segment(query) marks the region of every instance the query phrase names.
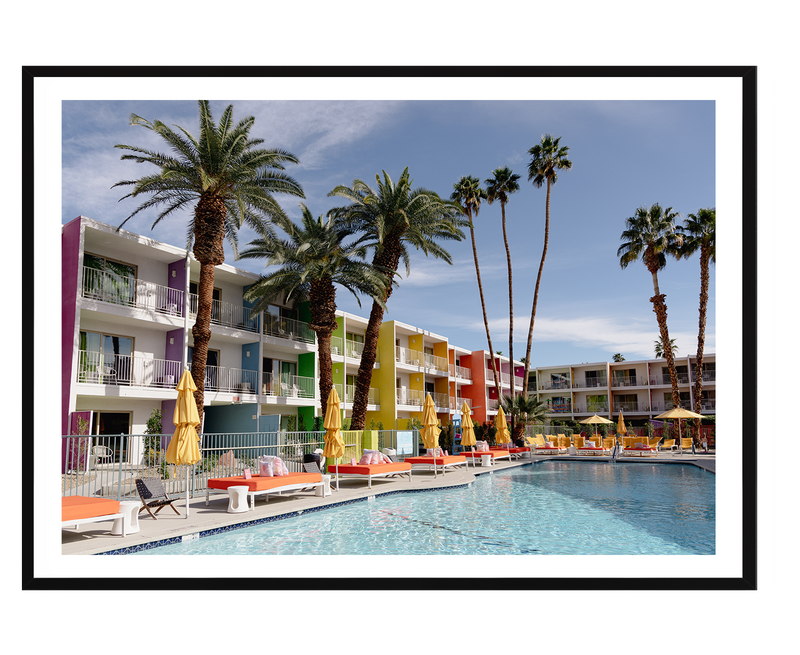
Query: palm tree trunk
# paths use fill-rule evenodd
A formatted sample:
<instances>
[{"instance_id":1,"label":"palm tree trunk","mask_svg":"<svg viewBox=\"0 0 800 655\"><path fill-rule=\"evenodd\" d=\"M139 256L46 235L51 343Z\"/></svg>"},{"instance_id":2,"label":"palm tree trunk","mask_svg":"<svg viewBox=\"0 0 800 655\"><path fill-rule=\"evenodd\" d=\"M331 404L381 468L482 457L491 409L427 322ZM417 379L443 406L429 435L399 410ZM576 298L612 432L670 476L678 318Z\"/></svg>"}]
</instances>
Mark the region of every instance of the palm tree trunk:
<instances>
[{"instance_id":1,"label":"palm tree trunk","mask_svg":"<svg viewBox=\"0 0 800 655\"><path fill-rule=\"evenodd\" d=\"M372 374L376 356L380 330L384 313L383 309L377 302L373 302L367 327L365 332L364 343L360 364L355 386L351 422L351 430L363 430L365 425L367 407ZM396 273L401 254L400 239L390 235L385 239L383 247L373 256L373 265L380 270L386 269ZM386 304L393 290L390 279L383 304Z\"/></svg>"},{"instance_id":2,"label":"palm tree trunk","mask_svg":"<svg viewBox=\"0 0 800 655\"><path fill-rule=\"evenodd\" d=\"M202 423L203 413L205 372L211 332L210 328L212 311L215 266L224 263L224 245L226 209L222 199L212 194L202 194L195 209L194 240L193 252L201 266L198 287L198 302L196 322L192 328L193 342L193 351L191 371L197 390L194 395L199 417Z\"/></svg>"},{"instance_id":3,"label":"palm tree trunk","mask_svg":"<svg viewBox=\"0 0 800 655\"><path fill-rule=\"evenodd\" d=\"M336 306L335 295L335 288L330 279L312 280L309 296L311 312L311 328L317 334L319 367L319 388L321 405L324 413L333 385L332 376L331 341L332 332L337 326L335 315Z\"/></svg>"},{"instance_id":4,"label":"palm tree trunk","mask_svg":"<svg viewBox=\"0 0 800 655\"><path fill-rule=\"evenodd\" d=\"M513 334L513 294L512 267L510 251L506 230L505 204L501 199L502 224L504 241L507 258L508 277L509 285L509 354L511 382L511 394L514 395ZM513 414L511 418L512 435L515 427L515 420Z\"/></svg>"},{"instance_id":5,"label":"palm tree trunk","mask_svg":"<svg viewBox=\"0 0 800 655\"><path fill-rule=\"evenodd\" d=\"M698 344L696 360L695 382L694 389L695 404L694 411L700 414L702 407L701 401L704 348L704 341L708 298L709 276L709 246L704 243L701 247L700 259L701 269L701 284L699 318ZM694 419L694 440L697 445L700 441L700 433L701 419Z\"/></svg>"},{"instance_id":6,"label":"palm tree trunk","mask_svg":"<svg viewBox=\"0 0 800 655\"><path fill-rule=\"evenodd\" d=\"M471 211L468 211L468 217L470 224L470 229L473 253L480 298L481 302L484 322L490 354L491 367L493 372L498 404L501 402L502 398L500 387L499 376L495 364L495 357L490 335L488 320L485 307L485 303L480 274L478 258L473 226L472 221ZM489 408L487 405L487 413Z\"/></svg>"},{"instance_id":7,"label":"palm tree trunk","mask_svg":"<svg viewBox=\"0 0 800 655\"><path fill-rule=\"evenodd\" d=\"M540 285L542 274L547 252L549 239L549 223L550 203L551 183L549 177L547 181L546 202L546 215L544 244L534 292L533 304L530 321L525 359L526 363L526 369L529 367L532 339ZM523 397L527 398L528 394L528 377L527 370L523 383Z\"/></svg>"}]
</instances>

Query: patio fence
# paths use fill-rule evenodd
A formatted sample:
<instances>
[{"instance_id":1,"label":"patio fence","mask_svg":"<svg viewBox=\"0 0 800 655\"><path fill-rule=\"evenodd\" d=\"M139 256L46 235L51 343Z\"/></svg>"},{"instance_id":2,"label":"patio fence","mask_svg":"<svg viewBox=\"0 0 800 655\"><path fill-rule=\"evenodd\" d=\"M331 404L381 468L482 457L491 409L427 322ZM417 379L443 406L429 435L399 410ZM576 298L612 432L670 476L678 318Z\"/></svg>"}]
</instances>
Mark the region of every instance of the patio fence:
<instances>
[{"instance_id":1,"label":"patio fence","mask_svg":"<svg viewBox=\"0 0 800 655\"><path fill-rule=\"evenodd\" d=\"M285 462L290 472L302 472L305 455L324 449L324 431L298 432L209 433L201 435L200 449L201 459L194 467L176 466L166 462L166 448L173 434L147 435L66 435L62 437L62 496L79 495L112 498L119 500L138 498L135 482L137 478L152 477L161 478L168 493L175 496L185 496L187 483L191 497L204 496L209 478L242 475L245 467L257 474L259 458L266 455L278 456ZM351 458L360 459L362 452L362 432L342 430L345 453L336 463L349 463ZM397 436L394 430L379 431L379 448L396 448ZM414 454L417 454L418 433L414 431Z\"/></svg>"}]
</instances>

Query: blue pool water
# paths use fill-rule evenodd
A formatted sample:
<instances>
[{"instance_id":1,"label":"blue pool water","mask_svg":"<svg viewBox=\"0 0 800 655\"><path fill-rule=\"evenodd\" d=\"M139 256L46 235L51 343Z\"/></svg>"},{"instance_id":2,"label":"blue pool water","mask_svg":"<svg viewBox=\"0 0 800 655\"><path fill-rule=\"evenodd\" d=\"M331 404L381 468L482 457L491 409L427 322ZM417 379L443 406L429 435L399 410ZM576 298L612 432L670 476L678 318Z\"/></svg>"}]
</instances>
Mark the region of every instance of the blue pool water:
<instances>
[{"instance_id":1,"label":"blue pool water","mask_svg":"<svg viewBox=\"0 0 800 655\"><path fill-rule=\"evenodd\" d=\"M715 553L715 475L690 465L624 464L549 461L481 476L469 487L423 493L401 493L267 523L182 543L138 552L133 555L327 555L331 554L424 555L610 555L615 554L698 555Z\"/></svg>"}]
</instances>

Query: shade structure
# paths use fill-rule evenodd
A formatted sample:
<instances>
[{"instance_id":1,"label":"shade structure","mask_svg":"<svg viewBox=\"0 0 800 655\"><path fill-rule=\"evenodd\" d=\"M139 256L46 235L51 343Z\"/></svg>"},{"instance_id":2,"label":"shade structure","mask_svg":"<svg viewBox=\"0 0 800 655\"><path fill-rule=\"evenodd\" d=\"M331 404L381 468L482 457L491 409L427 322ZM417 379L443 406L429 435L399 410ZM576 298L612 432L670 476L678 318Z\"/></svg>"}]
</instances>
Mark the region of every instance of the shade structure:
<instances>
[{"instance_id":1,"label":"shade structure","mask_svg":"<svg viewBox=\"0 0 800 655\"><path fill-rule=\"evenodd\" d=\"M595 424L595 437L597 434L597 424L613 424L613 421L606 419L596 414L592 416L579 422L579 423L584 424Z\"/></svg>"},{"instance_id":2,"label":"shade structure","mask_svg":"<svg viewBox=\"0 0 800 655\"><path fill-rule=\"evenodd\" d=\"M495 420L495 426L497 430L495 437L495 442L498 444L503 444L510 443L511 439L505 414L502 407L498 407L498 413Z\"/></svg>"},{"instance_id":3,"label":"shade structure","mask_svg":"<svg viewBox=\"0 0 800 655\"><path fill-rule=\"evenodd\" d=\"M328 398L323 425L326 431L325 438L325 446L323 450L323 457L338 458L343 456L345 449L341 433L341 419L340 400L335 387L332 387Z\"/></svg>"},{"instance_id":4,"label":"shade structure","mask_svg":"<svg viewBox=\"0 0 800 655\"><path fill-rule=\"evenodd\" d=\"M677 407L669 410L655 417L658 419L677 419L679 436L678 441L679 447L679 451L682 455L681 436L681 426L680 419L697 418L703 419L703 416L694 412L681 407ZM692 445L692 449L694 452L694 442Z\"/></svg>"},{"instance_id":5,"label":"shade structure","mask_svg":"<svg viewBox=\"0 0 800 655\"><path fill-rule=\"evenodd\" d=\"M171 464L188 466L193 465L200 460L199 439L195 426L201 425L194 395L197 388L188 369L185 369L177 386L178 396L173 415L173 419L176 429L171 439L166 452L166 461ZM186 484L186 505L185 518L189 517L189 478L187 469Z\"/></svg>"},{"instance_id":6,"label":"shade structure","mask_svg":"<svg viewBox=\"0 0 800 655\"><path fill-rule=\"evenodd\" d=\"M476 445L476 440L474 432L474 426L471 417L471 411L469 406L465 401L461 409L462 415L462 437L461 442L463 447L470 447Z\"/></svg>"},{"instance_id":7,"label":"shade structure","mask_svg":"<svg viewBox=\"0 0 800 655\"><path fill-rule=\"evenodd\" d=\"M440 430L438 426L438 420L436 416L435 407L431 394L427 394L423 407L422 429L421 433L424 447L428 450L438 447Z\"/></svg>"}]
</instances>

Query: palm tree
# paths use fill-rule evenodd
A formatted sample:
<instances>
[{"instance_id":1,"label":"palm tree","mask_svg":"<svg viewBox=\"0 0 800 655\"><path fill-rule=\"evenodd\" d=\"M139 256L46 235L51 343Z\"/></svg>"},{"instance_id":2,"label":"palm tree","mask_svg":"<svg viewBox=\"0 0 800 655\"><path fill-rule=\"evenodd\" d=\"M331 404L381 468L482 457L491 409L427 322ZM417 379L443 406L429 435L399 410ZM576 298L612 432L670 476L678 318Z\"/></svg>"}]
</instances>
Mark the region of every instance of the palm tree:
<instances>
[{"instance_id":1,"label":"palm tree","mask_svg":"<svg viewBox=\"0 0 800 655\"><path fill-rule=\"evenodd\" d=\"M704 344L709 281L709 263L716 263L715 232L715 209L701 209L695 214L690 214L677 229L683 236L683 243L678 255L683 258L688 257L699 251L700 255L700 275L701 281L699 315L698 346L697 350L694 394L695 404L694 411L700 414L702 407L701 400ZM695 419L695 440L699 442L699 431L701 419Z\"/></svg>"},{"instance_id":2,"label":"palm tree","mask_svg":"<svg viewBox=\"0 0 800 655\"><path fill-rule=\"evenodd\" d=\"M501 207L503 236L507 258L509 293L509 359L513 368L513 297L512 264L506 229L506 216L505 207L508 200L508 195L517 192L520 188L518 181L520 176L513 173L509 166L494 169L492 178L485 180L486 188L486 197L489 205L499 200Z\"/></svg>"},{"instance_id":3,"label":"palm tree","mask_svg":"<svg viewBox=\"0 0 800 655\"><path fill-rule=\"evenodd\" d=\"M639 207L634 216L626 219L626 227L621 236L622 243L617 252L622 270L626 268L630 263L641 259L652 276L654 295L650 300L653 304L660 330L663 353L668 365L672 385L673 407L680 407L680 397L678 389L678 380L674 363L672 341L669 337L667 322L667 308L665 302L665 294L660 294L657 272L665 267L667 254L673 255L677 252L678 242L676 238L674 219L680 216L670 208L664 209L657 203L649 207Z\"/></svg>"},{"instance_id":4,"label":"palm tree","mask_svg":"<svg viewBox=\"0 0 800 655\"><path fill-rule=\"evenodd\" d=\"M654 352L655 358L665 358L665 351L663 345L662 339L660 338L654 341ZM670 339L670 346L673 354L677 354L678 350L678 346L676 344L676 339L672 338L674 339Z\"/></svg>"},{"instance_id":5,"label":"palm tree","mask_svg":"<svg viewBox=\"0 0 800 655\"><path fill-rule=\"evenodd\" d=\"M361 180L355 179L351 186L339 185L327 195L342 197L349 201L349 205L332 210L337 216L341 215L346 225L360 236L357 244L365 245L373 251L372 266L391 279L397 272L401 259L405 265L406 273L410 272L409 246L452 264L451 256L438 242L442 240L460 240L465 236L459 228L467 224L461 217L459 206L440 198L435 192L422 188L412 189L413 182L406 167L396 184L384 170L382 179L376 174L377 189L373 189ZM369 389L377 350L378 338L386 303L392 292L392 285L387 283L383 303L373 302L365 337L354 397L351 424L353 430L364 430Z\"/></svg>"},{"instance_id":6,"label":"palm tree","mask_svg":"<svg viewBox=\"0 0 800 655\"><path fill-rule=\"evenodd\" d=\"M270 229L263 219L276 219L285 215L272 194L281 192L304 198L302 189L296 181L282 172L286 162L299 163L297 157L283 150L257 148L264 140L249 137L255 118L247 117L234 124L232 104L224 110L218 125L214 124L208 101L199 101L199 138L177 125L178 133L157 120L151 122L134 114L130 117L131 124L144 127L156 133L167 143L174 154L169 155L130 145L118 144L114 146L135 153L122 155L121 159L153 164L160 170L137 180L123 180L112 186L132 186L133 190L122 198L149 196L119 227L141 211L153 207L163 207L152 227L172 213L195 204L193 217L189 224L188 243L201 266L198 288L197 319L192 329L193 339L192 377L197 387L195 398L199 415L203 415L204 384L211 320L215 266L224 263L224 240L226 236L235 254L238 249L236 233L244 224L263 232Z\"/></svg>"},{"instance_id":7,"label":"palm tree","mask_svg":"<svg viewBox=\"0 0 800 655\"><path fill-rule=\"evenodd\" d=\"M321 403L324 409L332 387L331 335L336 328L336 284L352 292L360 306L359 294L364 294L382 305L387 277L365 262L366 247L345 244L344 240L351 235L351 231L341 226L333 215L315 219L309 209L301 202L302 224L298 226L289 219L275 220L289 238L282 240L267 232L248 244L250 248L239 254L240 259L266 259L266 266L276 266L280 268L263 276L244 293L245 300L255 301L250 314L261 314L275 298L282 298L289 304L310 300L311 328L317 334L319 365L319 387Z\"/></svg>"},{"instance_id":8,"label":"palm tree","mask_svg":"<svg viewBox=\"0 0 800 655\"><path fill-rule=\"evenodd\" d=\"M546 404L534 396L515 395L504 394L501 401L501 405L505 414L515 419L515 425L513 431L512 438L515 442L521 439L527 423L532 422L538 423L545 420L547 413L547 408Z\"/></svg>"},{"instance_id":9,"label":"palm tree","mask_svg":"<svg viewBox=\"0 0 800 655\"><path fill-rule=\"evenodd\" d=\"M546 181L546 211L544 244L534 292L534 296L526 348L526 361L530 358L531 346L541 278L548 247L549 236L551 187L557 182L559 170L572 170L572 161L566 158L569 150L567 146L560 146L560 137L556 138L546 133L541 139L540 143L528 150L532 158L528 167L528 178L536 188L540 188ZM522 394L527 396L528 388L528 376L525 376Z\"/></svg>"},{"instance_id":10,"label":"palm tree","mask_svg":"<svg viewBox=\"0 0 800 655\"><path fill-rule=\"evenodd\" d=\"M613 355L613 361L616 362L621 362L626 361L624 356L620 353L617 353Z\"/></svg>"},{"instance_id":11,"label":"palm tree","mask_svg":"<svg viewBox=\"0 0 800 655\"><path fill-rule=\"evenodd\" d=\"M500 379L495 362L495 352L492 344L486 310L476 245L473 220L473 216L477 218L481 201L487 198L486 192L480 187L480 181L473 176L464 176L454 185L454 189L450 199L459 204L468 219L478 286L491 362L498 402L499 404L501 398Z\"/></svg>"}]
</instances>

